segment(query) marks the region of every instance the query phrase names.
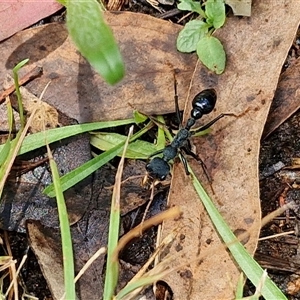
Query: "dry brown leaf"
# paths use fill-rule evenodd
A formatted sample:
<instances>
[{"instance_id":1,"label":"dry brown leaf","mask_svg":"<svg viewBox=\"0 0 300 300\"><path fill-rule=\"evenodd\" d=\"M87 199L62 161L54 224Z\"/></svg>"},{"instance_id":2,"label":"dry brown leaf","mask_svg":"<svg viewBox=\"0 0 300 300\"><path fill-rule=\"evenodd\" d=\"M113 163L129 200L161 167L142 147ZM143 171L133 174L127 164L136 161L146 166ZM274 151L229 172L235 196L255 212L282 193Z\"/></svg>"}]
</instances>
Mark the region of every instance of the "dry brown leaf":
<instances>
[{"instance_id":1,"label":"dry brown leaf","mask_svg":"<svg viewBox=\"0 0 300 300\"><path fill-rule=\"evenodd\" d=\"M112 28L120 46L127 70L125 78L115 86L108 86L91 68L80 55L71 41L64 26L59 24L51 24L27 30L14 36L0 45L1 56L0 61L0 79L4 77L18 62L25 58L30 57L29 64L22 70L24 74L33 68L30 64L37 64L43 66L43 75L26 85L30 92L39 95L48 82L52 81L42 99L63 113L81 122L122 119L132 117L132 106L147 114L166 113L174 111L173 80L174 69L179 71L177 78L181 109L183 108L185 96L187 92L196 61L196 56L180 53L176 50L176 38L181 26L172 24L146 15L127 13L105 13L106 18Z\"/></svg>"},{"instance_id":2,"label":"dry brown leaf","mask_svg":"<svg viewBox=\"0 0 300 300\"><path fill-rule=\"evenodd\" d=\"M245 113L241 118L226 117L213 126L213 132L206 138L193 138L197 152L204 161L212 177L215 194L210 193L209 184L204 184L220 212L233 231L249 231L250 239L245 245L250 253L254 253L260 229L260 210L258 168L258 159L261 134L276 87L281 68L294 37L300 20L300 2L276 2L270 1L254 1L252 19L242 19L234 18L228 19L223 29L218 32L218 36L224 44L227 51L228 64L225 73L219 77L201 69L196 71L196 76L200 76L204 83L209 80L216 83L218 98L215 112L207 120L223 112ZM174 293L174 299L232 299L240 271L236 266L223 245L180 164L175 166L169 205L179 205L184 213L182 219L176 222L168 222L165 227L166 236L175 226L183 227L184 241L178 240L182 247L181 256L193 261L182 272L172 273L166 281L171 287ZM190 161L201 181L205 181L201 168L196 162ZM192 86L191 97L204 86L195 82ZM278 18L288 21L278 24ZM176 244L172 252L178 255ZM192 103L190 98L188 104Z\"/></svg>"},{"instance_id":3,"label":"dry brown leaf","mask_svg":"<svg viewBox=\"0 0 300 300\"><path fill-rule=\"evenodd\" d=\"M58 241L60 240L58 231L48 228L43 227L40 222L34 221L29 221L27 224L27 234L29 239L30 245L34 252L38 260L41 267L42 272L46 280L52 295L55 300L61 299L65 292L63 270L63 264L61 254L61 245Z\"/></svg>"},{"instance_id":4,"label":"dry brown leaf","mask_svg":"<svg viewBox=\"0 0 300 300\"><path fill-rule=\"evenodd\" d=\"M284 72L280 77L279 82L274 98L270 111L270 113L266 122L262 138L266 138L270 134L293 114L299 109L300 105L299 99L300 93L300 86L299 82L300 70L300 58L298 58L295 63Z\"/></svg>"},{"instance_id":5,"label":"dry brown leaf","mask_svg":"<svg viewBox=\"0 0 300 300\"><path fill-rule=\"evenodd\" d=\"M29 221L27 224L27 232L31 246L38 260L45 278L52 293L53 299L60 299L65 291L64 285L62 264L61 245L59 230L45 227L38 221ZM106 211L93 210L75 225L71 227L71 231L73 242L73 251L76 258L75 263L75 269L77 275L87 260L103 245L107 246L107 224L109 221L109 215ZM101 299L103 295L103 269L105 261L104 256L100 256L84 273L76 284L78 288L78 299Z\"/></svg>"},{"instance_id":6,"label":"dry brown leaf","mask_svg":"<svg viewBox=\"0 0 300 300\"><path fill-rule=\"evenodd\" d=\"M33 110L37 109L36 110L30 129L31 133L40 132L46 129L54 128L58 127L59 123L58 118L58 113L56 109L45 102L36 97L32 94L24 87L20 87L24 109L27 113L29 117Z\"/></svg>"}]
</instances>

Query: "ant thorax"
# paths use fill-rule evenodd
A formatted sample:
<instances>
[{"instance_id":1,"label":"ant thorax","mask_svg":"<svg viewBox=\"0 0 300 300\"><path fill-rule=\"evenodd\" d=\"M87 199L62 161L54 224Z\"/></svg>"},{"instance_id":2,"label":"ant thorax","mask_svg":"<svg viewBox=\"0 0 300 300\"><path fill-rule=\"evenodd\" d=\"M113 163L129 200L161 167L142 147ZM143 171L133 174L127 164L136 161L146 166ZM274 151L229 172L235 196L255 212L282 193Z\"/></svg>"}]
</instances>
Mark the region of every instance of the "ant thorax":
<instances>
[{"instance_id":1,"label":"ant thorax","mask_svg":"<svg viewBox=\"0 0 300 300\"><path fill-rule=\"evenodd\" d=\"M190 131L186 128L181 128L178 132L176 136L171 143L171 146L174 148L178 149L183 146L184 146L187 140L191 135ZM177 151L176 152L177 154Z\"/></svg>"}]
</instances>

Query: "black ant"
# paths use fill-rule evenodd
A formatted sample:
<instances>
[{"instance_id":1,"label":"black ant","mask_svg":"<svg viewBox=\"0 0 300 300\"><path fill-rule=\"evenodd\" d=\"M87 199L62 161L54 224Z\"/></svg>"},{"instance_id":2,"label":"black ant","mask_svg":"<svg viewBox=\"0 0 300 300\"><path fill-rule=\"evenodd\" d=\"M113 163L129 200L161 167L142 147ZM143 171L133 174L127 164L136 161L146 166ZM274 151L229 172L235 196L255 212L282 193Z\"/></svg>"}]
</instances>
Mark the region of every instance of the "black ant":
<instances>
[{"instance_id":1,"label":"black ant","mask_svg":"<svg viewBox=\"0 0 300 300\"><path fill-rule=\"evenodd\" d=\"M192 102L192 108L190 117L187 121L186 126L182 128L182 122L180 116L177 91L177 84L175 79L174 84L175 96L174 96L176 112L177 117L181 125L181 128L175 136L172 142L162 150L158 151L151 155L152 156L162 153L162 157L155 157L146 165L146 169L149 176L154 180L162 181L165 180L170 171L170 166L168 162L173 159L179 154L183 163L187 176L189 174L187 162L181 151L182 151L191 156L201 164L207 178L211 182L209 175L203 162L196 154L192 152L189 138L197 133L205 130L222 118L229 115L231 116L234 114L221 114L207 124L191 132L191 127L193 127L197 120L201 119L203 115L211 113L215 106L217 98L216 91L213 89L207 89L202 91L195 96Z\"/></svg>"}]
</instances>

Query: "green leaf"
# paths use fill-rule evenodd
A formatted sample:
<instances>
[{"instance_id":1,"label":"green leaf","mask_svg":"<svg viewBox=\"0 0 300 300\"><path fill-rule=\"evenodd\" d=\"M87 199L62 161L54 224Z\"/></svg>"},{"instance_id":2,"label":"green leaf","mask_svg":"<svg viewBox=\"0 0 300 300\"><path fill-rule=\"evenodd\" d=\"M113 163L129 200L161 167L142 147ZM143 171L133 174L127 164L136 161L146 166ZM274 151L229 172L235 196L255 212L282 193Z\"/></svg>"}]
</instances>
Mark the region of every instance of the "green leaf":
<instances>
[{"instance_id":1,"label":"green leaf","mask_svg":"<svg viewBox=\"0 0 300 300\"><path fill-rule=\"evenodd\" d=\"M121 55L110 28L105 22L103 16L100 5L96 0L90 0L86 1L67 1L67 27L71 37L81 53L89 62L104 78L109 84L114 84L121 80L124 75L125 70Z\"/></svg>"},{"instance_id":2,"label":"green leaf","mask_svg":"<svg viewBox=\"0 0 300 300\"><path fill-rule=\"evenodd\" d=\"M73 248L70 227L66 205L63 193L60 182L60 179L56 163L53 159L49 146L47 144L47 148L50 165L53 181L55 194L57 202L58 213L60 226L62 245L63 267L64 275L65 295L64 299L76 299L75 285L74 278L75 277L74 264Z\"/></svg>"},{"instance_id":3,"label":"green leaf","mask_svg":"<svg viewBox=\"0 0 300 300\"><path fill-rule=\"evenodd\" d=\"M136 125L137 124L145 122L148 118L149 117L140 112L136 110L134 110L133 115Z\"/></svg>"},{"instance_id":4,"label":"green leaf","mask_svg":"<svg viewBox=\"0 0 300 300\"><path fill-rule=\"evenodd\" d=\"M124 125L134 123L134 119L128 119L124 120L120 120L101 122L88 123L82 124L65 126L65 127L51 129L47 130L47 141L49 144L62 139L66 138L89 131L96 130ZM39 132L25 137L19 152L18 155L20 155L39 148L45 145L45 132ZM0 145L0 152L3 149L4 145Z\"/></svg>"},{"instance_id":5,"label":"green leaf","mask_svg":"<svg viewBox=\"0 0 300 300\"><path fill-rule=\"evenodd\" d=\"M9 155L11 148L11 143L10 139L8 139L3 146L2 150L0 152L0 169L4 164ZM1 175L1 171L0 173Z\"/></svg>"},{"instance_id":6,"label":"green leaf","mask_svg":"<svg viewBox=\"0 0 300 300\"><path fill-rule=\"evenodd\" d=\"M164 130L165 129L159 126L158 129L157 139L156 144L156 151L160 150L164 148L166 144L166 138ZM163 116L157 116L157 120L163 124L165 124L165 120L164 120Z\"/></svg>"},{"instance_id":7,"label":"green leaf","mask_svg":"<svg viewBox=\"0 0 300 300\"><path fill-rule=\"evenodd\" d=\"M191 0L179 0L181 1L177 6L178 9L180 10L191 11L196 12L204 18L206 18L205 12L201 8L200 2L198 2Z\"/></svg>"},{"instance_id":8,"label":"green leaf","mask_svg":"<svg viewBox=\"0 0 300 300\"><path fill-rule=\"evenodd\" d=\"M205 5L205 12L207 16L207 23L212 25L216 29L221 27L224 25L226 16L225 11L225 5L224 0L207 0L206 4Z\"/></svg>"},{"instance_id":9,"label":"green leaf","mask_svg":"<svg viewBox=\"0 0 300 300\"><path fill-rule=\"evenodd\" d=\"M16 73L29 61L29 59L25 59L20 62L13 68L13 72Z\"/></svg>"},{"instance_id":10,"label":"green leaf","mask_svg":"<svg viewBox=\"0 0 300 300\"><path fill-rule=\"evenodd\" d=\"M245 280L244 275L241 271L240 275L237 285L236 289L235 290L235 299L242 299L243 297L244 284Z\"/></svg>"},{"instance_id":11,"label":"green leaf","mask_svg":"<svg viewBox=\"0 0 300 300\"><path fill-rule=\"evenodd\" d=\"M226 58L225 52L223 46L220 41L216 38L212 36L205 36L198 42L197 49L197 54L201 62L209 69L217 74L219 74L223 73L225 68Z\"/></svg>"},{"instance_id":12,"label":"green leaf","mask_svg":"<svg viewBox=\"0 0 300 300\"><path fill-rule=\"evenodd\" d=\"M123 147L125 143L121 141L121 143L117 145L109 150L101 154L89 161L85 163L79 167L64 175L60 178L61 182L62 190L64 191L68 189L85 178L87 177L116 156L117 156L120 151L122 151ZM137 139L150 129L152 124L150 123L143 128L132 136L130 140L132 142ZM54 186L53 183L44 189L43 193L47 194L50 198L55 196Z\"/></svg>"},{"instance_id":13,"label":"green leaf","mask_svg":"<svg viewBox=\"0 0 300 300\"><path fill-rule=\"evenodd\" d=\"M200 20L193 20L188 22L180 32L177 38L177 49L182 52L191 52L196 51L197 45L200 39L204 37L207 33L209 28L208 24Z\"/></svg>"},{"instance_id":14,"label":"green leaf","mask_svg":"<svg viewBox=\"0 0 300 300\"><path fill-rule=\"evenodd\" d=\"M25 126L25 122L24 109L23 105L21 91L20 93L19 80L18 71L30 60L28 59L24 59L24 60L17 64L13 69L13 75L15 87L18 103L19 114L20 118L21 128L24 128Z\"/></svg>"},{"instance_id":15,"label":"green leaf","mask_svg":"<svg viewBox=\"0 0 300 300\"><path fill-rule=\"evenodd\" d=\"M107 133L99 132L101 133L93 134L91 137L90 143L95 147L103 151L107 151L119 144L126 141L127 136L115 133ZM157 151L157 147L152 143L140 140L138 140L128 145L125 157L132 159L148 159L153 153ZM118 156L122 156L122 149L118 152Z\"/></svg>"},{"instance_id":16,"label":"green leaf","mask_svg":"<svg viewBox=\"0 0 300 300\"><path fill-rule=\"evenodd\" d=\"M122 144L118 145L111 149L90 160L79 167L64 175L60 177L61 187L63 191L68 189L87 177L98 169L104 165L117 155L118 152L122 151L122 148L124 144L123 142ZM43 193L51 197L55 196L54 184L52 183L44 189Z\"/></svg>"},{"instance_id":17,"label":"green leaf","mask_svg":"<svg viewBox=\"0 0 300 300\"><path fill-rule=\"evenodd\" d=\"M193 172L189 166L189 170L191 174L193 186L198 194L200 199L206 210L219 235L223 240L225 244L230 251L232 256L241 269L245 274L250 281L257 287L260 282L264 272L260 265L255 261L245 248L238 240L216 207L212 200L211 200ZM270 278L267 277L263 286L262 285L261 293L265 299L287 299L281 291Z\"/></svg>"}]
</instances>

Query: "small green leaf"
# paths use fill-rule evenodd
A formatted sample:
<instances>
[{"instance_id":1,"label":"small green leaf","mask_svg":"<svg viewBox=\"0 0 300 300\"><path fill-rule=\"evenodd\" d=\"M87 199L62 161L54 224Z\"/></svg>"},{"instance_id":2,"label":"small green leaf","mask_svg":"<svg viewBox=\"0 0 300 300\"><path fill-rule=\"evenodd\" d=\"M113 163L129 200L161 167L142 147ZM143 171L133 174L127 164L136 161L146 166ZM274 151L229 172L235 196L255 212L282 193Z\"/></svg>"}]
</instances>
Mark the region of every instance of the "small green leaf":
<instances>
[{"instance_id":1,"label":"small green leaf","mask_svg":"<svg viewBox=\"0 0 300 300\"><path fill-rule=\"evenodd\" d=\"M93 134L91 137L90 143L95 147L103 151L107 151L119 144L125 141L127 137L123 135L115 133L107 133L99 132L101 133ZM137 140L128 145L125 157L132 159L146 159L152 154L157 151L157 147L152 143L147 142L142 140ZM117 156L121 156L123 150L121 149Z\"/></svg>"},{"instance_id":2,"label":"small green leaf","mask_svg":"<svg viewBox=\"0 0 300 300\"><path fill-rule=\"evenodd\" d=\"M134 119L136 124L142 123L146 121L148 118L149 117L140 112L136 110L135 109L133 113L133 117Z\"/></svg>"},{"instance_id":3,"label":"small green leaf","mask_svg":"<svg viewBox=\"0 0 300 300\"><path fill-rule=\"evenodd\" d=\"M114 84L121 80L124 75L125 70L121 55L110 28L105 22L104 19L100 4L95 0L90 0L86 1L67 1L67 27L71 37L81 53L89 62L104 78L109 84Z\"/></svg>"},{"instance_id":4,"label":"small green leaf","mask_svg":"<svg viewBox=\"0 0 300 300\"><path fill-rule=\"evenodd\" d=\"M200 2L198 2L191 0L179 0L181 1L177 6L178 9L180 10L191 11L196 12L204 18L206 18L205 12L201 8Z\"/></svg>"},{"instance_id":5,"label":"small green leaf","mask_svg":"<svg viewBox=\"0 0 300 300\"><path fill-rule=\"evenodd\" d=\"M216 29L221 27L224 25L226 16L225 11L225 5L224 0L207 0L206 4L205 5L205 12L207 16L207 23L212 25Z\"/></svg>"},{"instance_id":6,"label":"small green leaf","mask_svg":"<svg viewBox=\"0 0 300 300\"><path fill-rule=\"evenodd\" d=\"M13 130L14 121L13 110L12 106L10 101L8 101L6 102L7 106L7 114L8 118L9 134L9 139L11 138L11 134Z\"/></svg>"},{"instance_id":7,"label":"small green leaf","mask_svg":"<svg viewBox=\"0 0 300 300\"><path fill-rule=\"evenodd\" d=\"M209 26L204 22L200 20L193 20L188 22L180 32L177 38L177 49L182 52L191 52L196 51L197 45L200 39L203 38L208 31Z\"/></svg>"},{"instance_id":8,"label":"small green leaf","mask_svg":"<svg viewBox=\"0 0 300 300\"><path fill-rule=\"evenodd\" d=\"M220 41L216 38L212 36L206 36L200 40L197 46L197 54L201 62L209 69L217 74L219 74L223 73L225 68L226 58L225 52L223 46Z\"/></svg>"},{"instance_id":9,"label":"small green leaf","mask_svg":"<svg viewBox=\"0 0 300 300\"><path fill-rule=\"evenodd\" d=\"M16 73L30 60L28 59L24 59L24 60L20 62L13 68L13 72Z\"/></svg>"}]
</instances>

